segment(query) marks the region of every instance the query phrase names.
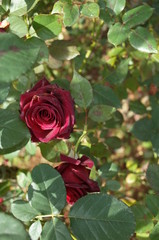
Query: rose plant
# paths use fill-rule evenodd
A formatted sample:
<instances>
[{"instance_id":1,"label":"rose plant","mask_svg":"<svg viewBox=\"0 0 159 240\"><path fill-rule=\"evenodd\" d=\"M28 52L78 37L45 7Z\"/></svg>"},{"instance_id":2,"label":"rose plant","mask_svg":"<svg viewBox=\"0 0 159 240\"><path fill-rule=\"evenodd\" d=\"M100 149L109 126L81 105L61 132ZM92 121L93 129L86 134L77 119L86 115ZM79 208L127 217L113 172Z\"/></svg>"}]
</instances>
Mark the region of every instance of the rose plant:
<instances>
[{"instance_id":1,"label":"rose plant","mask_svg":"<svg viewBox=\"0 0 159 240\"><path fill-rule=\"evenodd\" d=\"M159 26L158 1L153 0L147 1L120 1L110 0L86 1L60 0L56 1L22 0L0 0L0 161L0 239L41 240L105 240L154 240L159 239L159 199L158 195L159 169L158 163L159 147L158 121L159 113L158 90L159 66L158 42Z\"/></svg>"}]
</instances>

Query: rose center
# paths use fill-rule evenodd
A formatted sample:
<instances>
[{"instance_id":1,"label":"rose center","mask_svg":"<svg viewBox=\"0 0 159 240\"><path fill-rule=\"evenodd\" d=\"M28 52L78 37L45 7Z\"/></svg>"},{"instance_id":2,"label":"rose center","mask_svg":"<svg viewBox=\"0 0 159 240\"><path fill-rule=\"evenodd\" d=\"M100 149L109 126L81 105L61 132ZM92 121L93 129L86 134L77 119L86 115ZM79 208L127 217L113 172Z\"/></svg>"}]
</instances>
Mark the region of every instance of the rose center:
<instances>
[{"instance_id":1,"label":"rose center","mask_svg":"<svg viewBox=\"0 0 159 240\"><path fill-rule=\"evenodd\" d=\"M55 117L52 112L49 112L49 111L45 109L46 110L41 110L39 113L39 114L42 120L43 119L45 121L49 121L49 120L53 121Z\"/></svg>"}]
</instances>

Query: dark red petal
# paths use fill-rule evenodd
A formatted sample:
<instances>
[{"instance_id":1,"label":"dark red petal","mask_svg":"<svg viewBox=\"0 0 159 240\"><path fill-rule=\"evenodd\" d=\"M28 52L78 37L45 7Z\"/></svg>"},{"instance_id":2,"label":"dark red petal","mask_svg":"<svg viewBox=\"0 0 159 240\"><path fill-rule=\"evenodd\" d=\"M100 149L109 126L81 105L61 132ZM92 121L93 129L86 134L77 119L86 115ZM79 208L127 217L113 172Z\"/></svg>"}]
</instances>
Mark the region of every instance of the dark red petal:
<instances>
[{"instance_id":1,"label":"dark red petal","mask_svg":"<svg viewBox=\"0 0 159 240\"><path fill-rule=\"evenodd\" d=\"M94 162L86 156L85 155L83 156L79 159L81 161L81 165L84 166L86 166L91 169L94 165Z\"/></svg>"},{"instance_id":2,"label":"dark red petal","mask_svg":"<svg viewBox=\"0 0 159 240\"><path fill-rule=\"evenodd\" d=\"M81 161L79 160L77 160L75 159L62 154L60 154L61 161L64 162L76 165L80 165Z\"/></svg>"},{"instance_id":3,"label":"dark red petal","mask_svg":"<svg viewBox=\"0 0 159 240\"><path fill-rule=\"evenodd\" d=\"M38 89L45 86L50 85L49 81L44 77L42 79L35 84L33 88L28 91L31 92L39 90Z\"/></svg>"},{"instance_id":4,"label":"dark red petal","mask_svg":"<svg viewBox=\"0 0 159 240\"><path fill-rule=\"evenodd\" d=\"M92 180L87 177L89 176L86 176L83 172L73 169L72 170L79 178L83 180L83 182L87 183L88 186L88 190L86 191L91 192L99 192L100 190L97 182Z\"/></svg>"},{"instance_id":5,"label":"dark red petal","mask_svg":"<svg viewBox=\"0 0 159 240\"><path fill-rule=\"evenodd\" d=\"M67 198L66 199L68 203L72 205L73 204L80 198L85 195L87 194L87 192L82 190L83 189L76 189L68 187L66 187L67 194Z\"/></svg>"}]
</instances>

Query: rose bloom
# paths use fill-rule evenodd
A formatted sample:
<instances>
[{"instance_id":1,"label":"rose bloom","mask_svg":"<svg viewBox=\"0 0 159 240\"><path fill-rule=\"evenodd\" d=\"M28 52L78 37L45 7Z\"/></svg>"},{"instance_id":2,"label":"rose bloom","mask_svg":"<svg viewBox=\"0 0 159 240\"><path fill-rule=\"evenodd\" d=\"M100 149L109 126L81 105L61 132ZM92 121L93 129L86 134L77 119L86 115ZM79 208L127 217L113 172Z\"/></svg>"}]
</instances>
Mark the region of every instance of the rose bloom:
<instances>
[{"instance_id":1,"label":"rose bloom","mask_svg":"<svg viewBox=\"0 0 159 240\"><path fill-rule=\"evenodd\" d=\"M61 160L62 162L56 169L61 175L64 181L67 193L67 202L72 205L75 202L80 198L88 193L95 192L100 192L100 190L97 182L90 179L89 180L90 171L94 164L93 161L86 156L82 156L82 157L77 159L77 160L67 156L61 154Z\"/></svg>"},{"instance_id":2,"label":"rose bloom","mask_svg":"<svg viewBox=\"0 0 159 240\"><path fill-rule=\"evenodd\" d=\"M26 124L29 129L31 134L31 138L33 142L44 142L46 143L54 139L66 139L70 137L70 133L72 132L75 121L74 112L74 103L69 91L63 89L54 84L51 84L44 78L38 82L32 89L21 95L20 100L20 117Z\"/></svg>"}]
</instances>

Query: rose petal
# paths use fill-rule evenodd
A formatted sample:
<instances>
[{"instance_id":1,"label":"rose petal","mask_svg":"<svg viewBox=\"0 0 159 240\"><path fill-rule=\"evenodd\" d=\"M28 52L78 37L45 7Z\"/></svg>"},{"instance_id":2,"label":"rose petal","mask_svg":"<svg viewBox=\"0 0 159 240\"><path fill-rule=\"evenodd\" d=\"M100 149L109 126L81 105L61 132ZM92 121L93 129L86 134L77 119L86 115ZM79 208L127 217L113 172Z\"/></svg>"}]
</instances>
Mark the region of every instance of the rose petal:
<instances>
[{"instance_id":1,"label":"rose petal","mask_svg":"<svg viewBox=\"0 0 159 240\"><path fill-rule=\"evenodd\" d=\"M67 165L68 165L66 170L61 173L63 179L65 183L75 183L80 184L85 183L85 180L80 177L79 177L77 172L82 172L84 174L85 178L89 178L89 174L90 174L89 170L86 169L86 168L79 165L80 166L77 166L70 164L67 163Z\"/></svg>"},{"instance_id":2,"label":"rose petal","mask_svg":"<svg viewBox=\"0 0 159 240\"><path fill-rule=\"evenodd\" d=\"M69 204L73 205L78 199L87 194L84 190L83 192L82 189L76 189L68 187L66 187L67 195L66 199Z\"/></svg>"},{"instance_id":3,"label":"rose petal","mask_svg":"<svg viewBox=\"0 0 159 240\"><path fill-rule=\"evenodd\" d=\"M31 92L39 90L38 89L45 86L50 85L49 81L48 81L44 76L41 80L36 83L32 89L27 92Z\"/></svg>"},{"instance_id":4,"label":"rose petal","mask_svg":"<svg viewBox=\"0 0 159 240\"><path fill-rule=\"evenodd\" d=\"M78 165L82 162L79 160L77 160L75 159L62 154L60 154L60 158L62 162L65 162L76 165Z\"/></svg>"},{"instance_id":5,"label":"rose petal","mask_svg":"<svg viewBox=\"0 0 159 240\"><path fill-rule=\"evenodd\" d=\"M94 165L94 162L86 156L85 155L81 157L80 160L82 162L81 165L86 166L91 169Z\"/></svg>"}]
</instances>

